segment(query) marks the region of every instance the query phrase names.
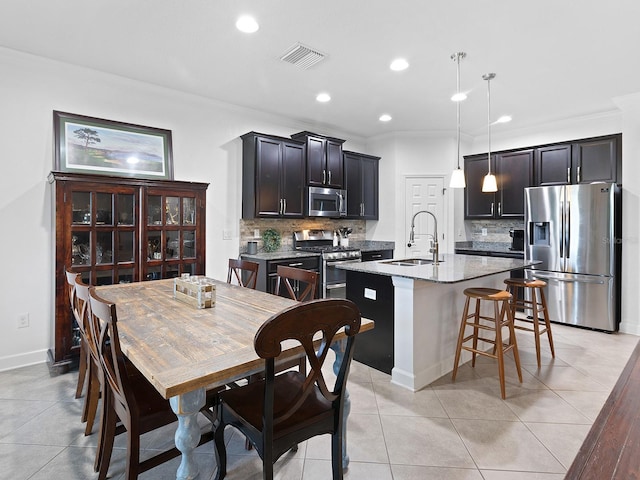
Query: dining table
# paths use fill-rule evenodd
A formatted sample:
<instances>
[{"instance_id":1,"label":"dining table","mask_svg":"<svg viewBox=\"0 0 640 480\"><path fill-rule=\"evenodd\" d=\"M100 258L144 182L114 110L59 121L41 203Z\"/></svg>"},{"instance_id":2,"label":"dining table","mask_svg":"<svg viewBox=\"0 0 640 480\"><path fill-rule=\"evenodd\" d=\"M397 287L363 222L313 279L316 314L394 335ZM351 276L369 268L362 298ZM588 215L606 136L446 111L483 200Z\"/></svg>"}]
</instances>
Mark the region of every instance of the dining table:
<instances>
[{"instance_id":1,"label":"dining table","mask_svg":"<svg viewBox=\"0 0 640 480\"><path fill-rule=\"evenodd\" d=\"M205 280L214 286L213 305L209 308L197 308L174 297L174 279L160 280L101 286L95 289L103 299L116 305L117 322L122 352L169 403L179 420L175 434L175 445L182 455L176 476L177 480L190 480L198 477L198 468L194 458L194 451L201 437L197 416L204 406L207 389L230 384L264 370L264 360L257 355L254 349L254 337L260 326L275 314L298 303L290 299L212 279ZM305 354L298 342L291 340L283 343L283 350L277 361L286 362ZM336 372L341 363L345 336L344 332L339 332L331 348L337 353L333 368ZM350 406L347 394L345 406L343 465L347 467L349 459L346 450L346 419ZM374 321L362 318L360 332L374 328Z\"/></svg>"}]
</instances>

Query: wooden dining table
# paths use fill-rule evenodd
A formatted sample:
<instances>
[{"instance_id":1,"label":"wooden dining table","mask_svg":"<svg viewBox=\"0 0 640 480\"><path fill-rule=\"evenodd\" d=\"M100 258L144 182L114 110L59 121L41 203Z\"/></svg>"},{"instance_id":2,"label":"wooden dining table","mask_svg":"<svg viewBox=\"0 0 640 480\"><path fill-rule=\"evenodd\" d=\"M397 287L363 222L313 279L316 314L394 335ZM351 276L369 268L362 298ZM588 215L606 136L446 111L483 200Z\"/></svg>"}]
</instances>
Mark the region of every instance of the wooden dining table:
<instances>
[{"instance_id":1,"label":"wooden dining table","mask_svg":"<svg viewBox=\"0 0 640 480\"><path fill-rule=\"evenodd\" d=\"M119 334L123 352L164 398L168 399L179 420L174 443L183 455L175 477L179 480L197 479L198 469L193 453L200 440L200 430L197 420L198 413L205 404L206 389L228 384L264 370L264 361L255 352L253 342L258 328L273 315L297 303L293 300L213 280L215 287L215 302L214 307L199 309L174 298L174 280L162 280L97 287L97 292L103 299L116 304ZM283 352L279 359L283 362L303 355L302 347L291 341L283 345ZM342 359L342 333L331 347L336 353L335 371ZM361 332L375 327L372 320L362 319ZM343 464L349 464L345 449L343 453ZM345 402L345 418L349 411L348 398Z\"/></svg>"}]
</instances>

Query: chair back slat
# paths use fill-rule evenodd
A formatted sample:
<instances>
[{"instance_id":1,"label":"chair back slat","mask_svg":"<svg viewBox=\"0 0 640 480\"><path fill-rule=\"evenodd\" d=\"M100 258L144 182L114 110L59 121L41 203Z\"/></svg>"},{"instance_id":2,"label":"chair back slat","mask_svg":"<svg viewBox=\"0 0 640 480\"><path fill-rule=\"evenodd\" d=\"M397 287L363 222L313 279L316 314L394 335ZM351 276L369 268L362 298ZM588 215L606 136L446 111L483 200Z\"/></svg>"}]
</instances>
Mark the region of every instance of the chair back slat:
<instances>
[{"instance_id":1,"label":"chair back slat","mask_svg":"<svg viewBox=\"0 0 640 480\"><path fill-rule=\"evenodd\" d=\"M341 299L321 299L302 303L289 308L273 316L262 325L256 334L254 341L255 352L266 361L266 382L265 395L273 395L273 390L268 386L274 382L273 363L282 350L280 345L287 340L296 340L302 345L311 368L300 391L295 394L288 405L278 407L278 412L271 412L274 425L287 419L299 409L316 386L329 402L341 401L353 353L352 349L355 336L359 331L361 322L360 312L352 301ZM344 328L347 339L343 362L332 390L328 388L322 370L329 349L337 332ZM265 398L265 405L273 404L273 398ZM320 339L319 348L313 344Z\"/></svg>"},{"instance_id":2,"label":"chair back slat","mask_svg":"<svg viewBox=\"0 0 640 480\"><path fill-rule=\"evenodd\" d=\"M130 413L131 407L136 405L134 399L130 399L131 391L128 385L129 376L126 371L125 358L121 350L118 333L117 324L116 305L108 302L97 295L94 287L90 287L89 291L90 299L90 308L93 328L97 329L97 348L105 379L114 401L114 407L121 421L132 416L133 412Z\"/></svg>"},{"instance_id":3,"label":"chair back slat","mask_svg":"<svg viewBox=\"0 0 640 480\"><path fill-rule=\"evenodd\" d=\"M71 309L78 324L80 323L76 310L76 279L80 278L80 273L69 271L71 270L66 269L65 271L67 284L67 292L69 299Z\"/></svg>"},{"instance_id":4,"label":"chair back slat","mask_svg":"<svg viewBox=\"0 0 640 480\"><path fill-rule=\"evenodd\" d=\"M277 276L275 293L278 294L280 293L281 284L283 284L291 298L298 301L307 301L315 299L318 281L318 273L308 270L284 266L277 266ZM298 281L298 292L296 292L296 288L292 285L291 281Z\"/></svg>"},{"instance_id":5,"label":"chair back slat","mask_svg":"<svg viewBox=\"0 0 640 480\"><path fill-rule=\"evenodd\" d=\"M233 283L232 279L234 278L238 285L244 287L254 289L256 288L257 279L257 275L259 267L258 263L245 260L233 259L229 259L228 270L227 283ZM244 272L248 274L246 281L243 281L242 275Z\"/></svg>"},{"instance_id":6,"label":"chair back slat","mask_svg":"<svg viewBox=\"0 0 640 480\"><path fill-rule=\"evenodd\" d=\"M96 330L93 328L89 292L90 286L85 284L79 276L76 280L76 309L79 313L90 354L99 366L99 357L98 352Z\"/></svg>"}]
</instances>

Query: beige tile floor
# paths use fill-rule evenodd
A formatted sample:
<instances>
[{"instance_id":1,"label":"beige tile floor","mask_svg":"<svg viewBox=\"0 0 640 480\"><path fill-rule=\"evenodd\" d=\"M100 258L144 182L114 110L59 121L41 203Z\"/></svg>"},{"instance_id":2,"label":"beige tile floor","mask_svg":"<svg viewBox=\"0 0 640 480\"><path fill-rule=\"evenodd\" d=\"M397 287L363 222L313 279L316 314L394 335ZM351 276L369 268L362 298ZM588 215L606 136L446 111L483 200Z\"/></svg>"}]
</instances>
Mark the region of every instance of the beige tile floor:
<instances>
[{"instance_id":1,"label":"beige tile floor","mask_svg":"<svg viewBox=\"0 0 640 480\"><path fill-rule=\"evenodd\" d=\"M637 342L639 337L622 334L609 334L553 325L557 358L551 359L547 345L543 342L543 367L537 368L532 338L523 332L518 334L523 370L523 384L518 383L512 359L508 359L507 400L500 400L496 366L491 359L480 359L475 369L464 364L455 383L445 376L419 392L413 393L392 385L389 376L354 362L349 384L352 404L348 429L349 469L344 478L352 480L518 480L561 480ZM79 419L83 401L73 399L77 372L51 377L45 364L0 373L0 478L14 480L97 479L92 470L97 434L85 438ZM330 478L330 444L328 436L321 436L302 444L296 454L288 454L276 463L276 478L282 480L324 480ZM246 452L241 436L229 428L229 459L228 480L262 479L259 459L253 451ZM202 480L210 480L216 469L212 444L205 444L195 452ZM143 436L143 448L148 452L172 443L174 426ZM124 474L124 438L118 438L108 477L120 480ZM174 478L179 460L175 460L139 476L143 479L161 480Z\"/></svg>"}]
</instances>

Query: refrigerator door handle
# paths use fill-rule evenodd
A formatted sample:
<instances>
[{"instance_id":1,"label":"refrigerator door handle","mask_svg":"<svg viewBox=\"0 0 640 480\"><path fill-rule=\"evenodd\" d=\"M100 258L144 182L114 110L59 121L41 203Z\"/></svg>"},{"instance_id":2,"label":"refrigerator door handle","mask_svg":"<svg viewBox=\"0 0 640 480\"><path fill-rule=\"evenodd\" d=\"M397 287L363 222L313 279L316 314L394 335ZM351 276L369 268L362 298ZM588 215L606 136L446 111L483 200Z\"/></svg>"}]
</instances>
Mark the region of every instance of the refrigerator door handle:
<instances>
[{"instance_id":1,"label":"refrigerator door handle","mask_svg":"<svg viewBox=\"0 0 640 480\"><path fill-rule=\"evenodd\" d=\"M564 254L564 231L565 227L564 206L564 201L560 201L560 216L561 222L560 220L559 243L559 257L562 258Z\"/></svg>"},{"instance_id":2,"label":"refrigerator door handle","mask_svg":"<svg viewBox=\"0 0 640 480\"><path fill-rule=\"evenodd\" d=\"M566 254L565 258L570 258L570 243L571 231L570 227L571 223L571 202L567 199L566 207L565 230L565 246Z\"/></svg>"}]
</instances>

